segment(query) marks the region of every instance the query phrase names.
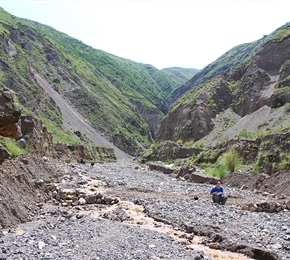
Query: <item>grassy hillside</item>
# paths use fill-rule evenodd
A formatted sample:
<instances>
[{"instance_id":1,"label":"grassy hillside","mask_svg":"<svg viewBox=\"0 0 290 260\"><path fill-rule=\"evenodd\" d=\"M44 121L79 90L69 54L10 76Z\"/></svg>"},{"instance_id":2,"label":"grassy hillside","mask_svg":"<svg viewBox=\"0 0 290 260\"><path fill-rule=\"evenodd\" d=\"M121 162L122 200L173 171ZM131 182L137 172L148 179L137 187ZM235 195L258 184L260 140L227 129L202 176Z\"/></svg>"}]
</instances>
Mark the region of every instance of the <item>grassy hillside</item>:
<instances>
[{"instance_id":1,"label":"grassy hillside","mask_svg":"<svg viewBox=\"0 0 290 260\"><path fill-rule=\"evenodd\" d=\"M0 35L1 39L0 54L1 61L0 72L0 81L15 91L20 104L24 107L27 113L31 113L61 127L64 122L60 112L51 98L46 95L35 79L37 73L44 79L71 104L88 119L95 128L99 130L121 149L134 155L138 150L140 145L146 147L152 142L155 130L168 109L165 102L170 92L178 87L178 83L166 74L150 65L141 64L114 56L103 51L92 48L75 39L48 26L24 19L20 19L11 15L0 8Z\"/></svg>"},{"instance_id":2,"label":"grassy hillside","mask_svg":"<svg viewBox=\"0 0 290 260\"><path fill-rule=\"evenodd\" d=\"M194 76L199 70L198 69L188 68L173 67L169 68L165 68L161 70L170 77L173 81L177 83L178 86L182 85L185 81L186 82Z\"/></svg>"}]
</instances>

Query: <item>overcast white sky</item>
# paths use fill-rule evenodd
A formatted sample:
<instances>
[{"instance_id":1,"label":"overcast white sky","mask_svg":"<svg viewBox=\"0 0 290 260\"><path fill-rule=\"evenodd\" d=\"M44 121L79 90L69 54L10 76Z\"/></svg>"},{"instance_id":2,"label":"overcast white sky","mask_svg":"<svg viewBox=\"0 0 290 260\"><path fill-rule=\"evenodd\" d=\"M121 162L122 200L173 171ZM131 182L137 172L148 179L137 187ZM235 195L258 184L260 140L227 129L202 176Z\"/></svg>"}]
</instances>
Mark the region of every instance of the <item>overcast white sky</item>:
<instances>
[{"instance_id":1,"label":"overcast white sky","mask_svg":"<svg viewBox=\"0 0 290 260\"><path fill-rule=\"evenodd\" d=\"M281 26L290 21L290 0L231 0L226 1L216 0L128 0L60 1L14 1L9 1L0 1L0 6L13 15L43 23L80 40L84 43L107 52L142 63L151 64L159 69L176 66L201 69L215 60L224 53L236 45L257 40Z\"/></svg>"}]
</instances>

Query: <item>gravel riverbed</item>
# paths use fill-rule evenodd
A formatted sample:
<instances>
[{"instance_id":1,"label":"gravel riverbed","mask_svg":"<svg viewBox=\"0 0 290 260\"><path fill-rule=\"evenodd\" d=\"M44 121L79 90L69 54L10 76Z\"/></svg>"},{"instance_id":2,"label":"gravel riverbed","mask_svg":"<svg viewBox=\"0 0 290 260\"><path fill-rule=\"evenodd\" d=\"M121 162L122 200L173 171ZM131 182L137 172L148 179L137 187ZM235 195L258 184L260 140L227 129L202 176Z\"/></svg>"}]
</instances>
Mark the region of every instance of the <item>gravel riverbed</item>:
<instances>
[{"instance_id":1,"label":"gravel riverbed","mask_svg":"<svg viewBox=\"0 0 290 260\"><path fill-rule=\"evenodd\" d=\"M208 193L213 185L192 183L176 179L157 171L151 171L147 167L128 160L119 160L115 163L89 165L69 164L60 164L57 168L64 172L55 184L60 190L85 188L89 190L98 190L106 198L113 198L111 203L88 204L79 202L71 205L60 199L56 200L56 191L48 192L49 198L41 204L37 214L31 222L21 224L17 227L3 230L3 235L0 239L0 259L142 259L247 259L238 256L230 258L220 258L209 255L208 251L203 252L194 250L190 245L196 236L203 236L202 245L213 250L230 251L244 254L249 259L278 259L285 260L290 259L290 211L285 209L277 213L254 212L240 209L235 205L250 201L259 201L267 199L260 194L255 194L248 190L225 187L228 198L227 204L223 206L212 203ZM161 230L166 225L178 239ZM153 227L146 226L151 218Z\"/></svg>"}]
</instances>

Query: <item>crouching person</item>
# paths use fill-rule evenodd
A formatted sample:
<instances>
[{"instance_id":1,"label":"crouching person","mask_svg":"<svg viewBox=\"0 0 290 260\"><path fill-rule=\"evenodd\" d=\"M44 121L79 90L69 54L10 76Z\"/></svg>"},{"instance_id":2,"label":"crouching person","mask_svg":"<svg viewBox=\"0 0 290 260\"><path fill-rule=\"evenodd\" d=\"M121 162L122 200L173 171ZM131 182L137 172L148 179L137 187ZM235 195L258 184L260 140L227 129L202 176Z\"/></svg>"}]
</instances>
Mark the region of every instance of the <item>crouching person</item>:
<instances>
[{"instance_id":1,"label":"crouching person","mask_svg":"<svg viewBox=\"0 0 290 260\"><path fill-rule=\"evenodd\" d=\"M223 205L225 205L225 204L227 200L227 198L224 194L224 189L221 185L221 182L219 181L217 181L215 187L214 187L211 189L210 194L212 197L213 202L216 203Z\"/></svg>"}]
</instances>

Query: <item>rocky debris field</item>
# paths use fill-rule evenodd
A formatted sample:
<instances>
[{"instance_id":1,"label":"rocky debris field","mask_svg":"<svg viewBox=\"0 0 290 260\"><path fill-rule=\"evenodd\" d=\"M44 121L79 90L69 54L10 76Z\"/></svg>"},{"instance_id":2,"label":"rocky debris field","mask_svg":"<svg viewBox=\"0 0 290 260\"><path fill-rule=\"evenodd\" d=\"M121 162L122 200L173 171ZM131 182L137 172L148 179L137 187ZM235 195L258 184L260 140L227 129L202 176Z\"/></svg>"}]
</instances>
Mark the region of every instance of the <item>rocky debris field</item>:
<instances>
[{"instance_id":1,"label":"rocky debris field","mask_svg":"<svg viewBox=\"0 0 290 260\"><path fill-rule=\"evenodd\" d=\"M188 182L171 174L165 174L128 160L119 160L115 163L87 165L51 162L57 170L58 174L37 183L36 195L37 199L35 213L29 222L4 228L0 240L0 259L149 259L261 259L265 260L278 259L285 260L290 258L290 212L287 207L288 197L256 192L244 188L230 187L231 180L225 186L228 197L227 205L212 204L209 194L212 184ZM274 205L280 209L272 213L266 212L265 205ZM27 167L33 163L28 160Z\"/></svg>"}]
</instances>

